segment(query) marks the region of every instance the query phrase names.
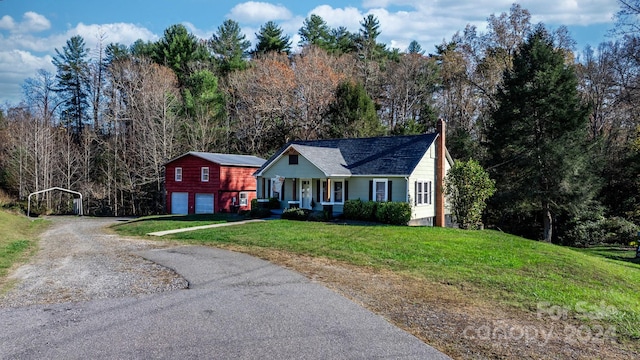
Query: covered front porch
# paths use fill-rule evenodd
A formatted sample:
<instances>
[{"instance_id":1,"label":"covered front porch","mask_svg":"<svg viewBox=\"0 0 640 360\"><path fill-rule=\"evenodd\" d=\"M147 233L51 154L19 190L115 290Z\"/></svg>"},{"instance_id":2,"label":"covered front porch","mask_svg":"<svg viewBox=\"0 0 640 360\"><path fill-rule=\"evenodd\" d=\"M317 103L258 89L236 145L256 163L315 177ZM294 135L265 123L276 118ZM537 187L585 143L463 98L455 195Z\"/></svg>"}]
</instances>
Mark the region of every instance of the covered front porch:
<instances>
[{"instance_id":1,"label":"covered front porch","mask_svg":"<svg viewBox=\"0 0 640 360\"><path fill-rule=\"evenodd\" d=\"M349 180L345 178L288 178L281 176L275 176L271 178L263 177L257 177L257 190L258 202L268 202L270 198L278 199L280 205L280 209L299 208L315 211L323 211L330 210L334 216L342 213L344 202L348 195L348 188Z\"/></svg>"}]
</instances>

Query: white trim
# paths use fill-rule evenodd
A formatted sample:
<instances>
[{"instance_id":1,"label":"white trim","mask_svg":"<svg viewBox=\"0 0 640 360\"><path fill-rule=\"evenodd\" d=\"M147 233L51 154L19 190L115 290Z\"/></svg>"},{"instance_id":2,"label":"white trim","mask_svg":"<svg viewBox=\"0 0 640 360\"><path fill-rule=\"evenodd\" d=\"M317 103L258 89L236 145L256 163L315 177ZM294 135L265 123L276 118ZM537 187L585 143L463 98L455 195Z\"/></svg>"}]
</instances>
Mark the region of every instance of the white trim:
<instances>
[{"instance_id":1,"label":"white trim","mask_svg":"<svg viewBox=\"0 0 640 360\"><path fill-rule=\"evenodd\" d=\"M427 180L417 180L414 182L418 185L413 187L416 191L416 194L414 194L416 200L415 202L415 206L429 206L433 205L433 181ZM421 187L421 191L417 191L417 187ZM422 196L418 197L419 193Z\"/></svg>"},{"instance_id":2,"label":"white trim","mask_svg":"<svg viewBox=\"0 0 640 360\"><path fill-rule=\"evenodd\" d=\"M342 174L328 174L323 171L319 166L299 152L295 147L295 146L300 144L291 144L285 149L274 159L270 163L268 159L269 164L259 172L253 174L256 177L263 176L264 172L265 172L276 163L280 161L287 154L289 150L293 148L298 154L298 164L300 164L300 158L303 158L316 168L316 169L327 177L337 176L342 177L350 177L351 175L350 173ZM303 146L309 146L307 145L300 145ZM287 164L288 166L288 159Z\"/></svg>"},{"instance_id":3,"label":"white trim","mask_svg":"<svg viewBox=\"0 0 640 360\"><path fill-rule=\"evenodd\" d=\"M210 178L210 174L209 167L207 166L205 167L201 167L201 182L209 182Z\"/></svg>"},{"instance_id":4,"label":"white trim","mask_svg":"<svg viewBox=\"0 0 640 360\"><path fill-rule=\"evenodd\" d=\"M389 179L385 178L374 178L373 181L373 186L372 193L373 201L389 201L388 194L388 183ZM384 183L384 199L382 200L378 200L377 197L377 183Z\"/></svg>"},{"instance_id":5,"label":"white trim","mask_svg":"<svg viewBox=\"0 0 640 360\"><path fill-rule=\"evenodd\" d=\"M310 200L308 205L309 207L304 209L307 209L312 210L314 206L310 205L314 202L313 183L313 182L311 178L299 178L297 182L296 180L297 187L298 185L299 197L298 197L300 204L300 208L303 208L303 191L302 193L303 188L303 184L304 180L309 182L309 186Z\"/></svg>"},{"instance_id":6,"label":"white trim","mask_svg":"<svg viewBox=\"0 0 640 360\"><path fill-rule=\"evenodd\" d=\"M325 179L321 179L321 205L343 205L345 196L345 178L327 178ZM335 201L334 196L334 191L333 183L338 182L342 183L341 196L342 194L342 201L340 202ZM328 194L329 201L324 201L325 182L330 181L328 187L330 192Z\"/></svg>"},{"instance_id":7,"label":"white trim","mask_svg":"<svg viewBox=\"0 0 640 360\"><path fill-rule=\"evenodd\" d=\"M174 176L174 181L177 182L182 182L183 176L183 171L182 167L175 167Z\"/></svg>"},{"instance_id":8,"label":"white trim","mask_svg":"<svg viewBox=\"0 0 640 360\"><path fill-rule=\"evenodd\" d=\"M247 206L249 205L248 198L248 192L244 191L243 192L239 192L238 199L239 203L238 201L239 206ZM244 194L244 198L243 200L243 196ZM243 201L244 199L244 203L243 205Z\"/></svg>"}]
</instances>

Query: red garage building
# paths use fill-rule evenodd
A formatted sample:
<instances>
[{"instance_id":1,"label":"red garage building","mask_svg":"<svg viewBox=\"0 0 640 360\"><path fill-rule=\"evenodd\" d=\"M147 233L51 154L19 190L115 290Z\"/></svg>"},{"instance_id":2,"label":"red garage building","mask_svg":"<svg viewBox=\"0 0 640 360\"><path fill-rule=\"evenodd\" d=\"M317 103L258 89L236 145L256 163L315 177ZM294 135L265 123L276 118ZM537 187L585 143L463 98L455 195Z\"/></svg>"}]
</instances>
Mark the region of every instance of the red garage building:
<instances>
[{"instance_id":1,"label":"red garage building","mask_svg":"<svg viewBox=\"0 0 640 360\"><path fill-rule=\"evenodd\" d=\"M165 165L166 211L171 214L200 214L237 211L250 209L251 200L256 197L256 180L252 175L266 160L253 156L198 152L189 152L169 161Z\"/></svg>"}]
</instances>

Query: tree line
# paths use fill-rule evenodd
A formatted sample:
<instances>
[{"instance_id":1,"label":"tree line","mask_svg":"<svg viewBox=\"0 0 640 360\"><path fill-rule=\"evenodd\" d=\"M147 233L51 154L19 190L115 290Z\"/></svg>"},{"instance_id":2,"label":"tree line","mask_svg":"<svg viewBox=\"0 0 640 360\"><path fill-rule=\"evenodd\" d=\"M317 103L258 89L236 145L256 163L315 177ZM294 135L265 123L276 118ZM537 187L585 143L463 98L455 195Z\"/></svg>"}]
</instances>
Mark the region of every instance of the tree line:
<instances>
[{"instance_id":1,"label":"tree line","mask_svg":"<svg viewBox=\"0 0 640 360\"><path fill-rule=\"evenodd\" d=\"M414 40L406 50L392 49L379 42L380 24L373 14L363 18L358 32L352 34L343 27L332 28L318 15L310 15L299 30L299 50L293 53L291 40L275 22L266 22L256 35L257 43L252 47L236 21L226 20L209 39L198 39L180 24L168 27L159 41L124 44L104 43L104 34L98 34L98 48L88 50L82 37L74 35L54 56L55 75L42 70L24 83L24 101L0 111L0 188L23 200L30 192L59 185L83 192L87 200L87 213L110 215L139 215L163 212L163 163L187 151L211 151L268 156L289 140L423 133L434 129L437 117L447 120L449 149L454 159L477 161L486 168L497 186L483 219L486 224L532 238L571 243L592 223L613 218L638 223L640 219L638 190L639 150L638 86L640 65L637 14L638 0L621 2L615 39L578 52L565 26L550 31L542 24L532 24L529 11L514 3L508 12L488 16L486 32L469 25L428 53ZM41 196L42 205L59 212L68 211L68 199L62 193Z\"/></svg>"}]
</instances>

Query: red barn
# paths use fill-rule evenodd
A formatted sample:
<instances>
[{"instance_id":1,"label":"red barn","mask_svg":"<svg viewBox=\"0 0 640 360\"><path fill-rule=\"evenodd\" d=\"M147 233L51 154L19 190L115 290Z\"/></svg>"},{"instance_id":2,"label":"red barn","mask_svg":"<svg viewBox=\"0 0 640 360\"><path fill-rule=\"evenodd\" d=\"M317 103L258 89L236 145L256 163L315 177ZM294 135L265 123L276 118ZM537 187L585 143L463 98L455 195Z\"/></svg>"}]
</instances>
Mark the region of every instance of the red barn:
<instances>
[{"instance_id":1,"label":"red barn","mask_svg":"<svg viewBox=\"0 0 640 360\"><path fill-rule=\"evenodd\" d=\"M189 152L165 163L166 212L172 214L200 214L237 211L250 209L251 200L256 197L256 180L252 175L266 160L253 156L198 152Z\"/></svg>"}]
</instances>

